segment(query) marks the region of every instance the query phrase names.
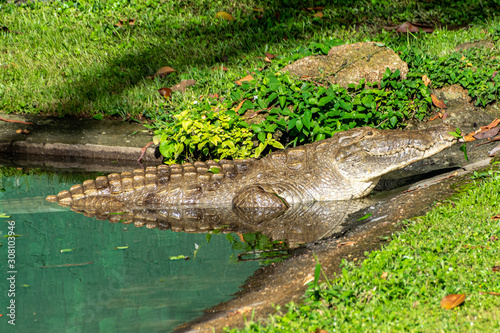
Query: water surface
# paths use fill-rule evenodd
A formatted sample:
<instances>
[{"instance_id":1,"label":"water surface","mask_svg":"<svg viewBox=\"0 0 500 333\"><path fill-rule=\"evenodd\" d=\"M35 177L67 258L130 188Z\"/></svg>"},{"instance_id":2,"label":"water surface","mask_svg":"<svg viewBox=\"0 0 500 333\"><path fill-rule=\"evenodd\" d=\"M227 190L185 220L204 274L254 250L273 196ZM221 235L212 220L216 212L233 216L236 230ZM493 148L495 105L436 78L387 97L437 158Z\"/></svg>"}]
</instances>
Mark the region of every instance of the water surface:
<instances>
[{"instance_id":1,"label":"water surface","mask_svg":"<svg viewBox=\"0 0 500 333\"><path fill-rule=\"evenodd\" d=\"M260 265L257 261L237 262L238 255L245 246L237 234L197 234L139 228L132 225L113 224L75 213L66 208L45 201L45 195L58 193L89 177L69 174L27 174L11 168L3 169L0 178L0 212L12 217L0 219L0 277L0 331L13 328L8 324L7 307L11 299L15 300L16 330L23 332L167 332L178 325L200 315L203 310L228 299L239 287ZM7 264L8 256L7 221L15 221L15 232L18 236L15 243L15 297L8 296L10 270ZM173 259L184 256L190 259Z\"/></svg>"}]
</instances>

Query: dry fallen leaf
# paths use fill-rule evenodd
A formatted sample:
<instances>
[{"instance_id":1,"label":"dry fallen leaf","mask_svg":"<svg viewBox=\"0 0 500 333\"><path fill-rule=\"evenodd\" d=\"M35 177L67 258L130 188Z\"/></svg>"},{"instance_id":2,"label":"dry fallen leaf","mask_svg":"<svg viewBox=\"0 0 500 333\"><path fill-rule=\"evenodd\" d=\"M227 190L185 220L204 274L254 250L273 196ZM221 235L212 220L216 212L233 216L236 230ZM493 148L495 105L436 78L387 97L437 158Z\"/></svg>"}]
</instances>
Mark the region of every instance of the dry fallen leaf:
<instances>
[{"instance_id":1,"label":"dry fallen leaf","mask_svg":"<svg viewBox=\"0 0 500 333\"><path fill-rule=\"evenodd\" d=\"M500 272L500 266L493 266L492 269L494 272Z\"/></svg>"},{"instance_id":2,"label":"dry fallen leaf","mask_svg":"<svg viewBox=\"0 0 500 333\"><path fill-rule=\"evenodd\" d=\"M431 94L431 98L434 105L437 107L442 109L447 108L444 102L440 101L434 94Z\"/></svg>"},{"instance_id":3,"label":"dry fallen leaf","mask_svg":"<svg viewBox=\"0 0 500 333\"><path fill-rule=\"evenodd\" d=\"M220 19L228 20L229 21L233 21L234 19L232 15L226 12L218 12L217 14L216 12L215 18Z\"/></svg>"},{"instance_id":4,"label":"dry fallen leaf","mask_svg":"<svg viewBox=\"0 0 500 333\"><path fill-rule=\"evenodd\" d=\"M431 82L431 80L425 75L423 75L422 78L422 80L425 86L428 86Z\"/></svg>"},{"instance_id":5,"label":"dry fallen leaf","mask_svg":"<svg viewBox=\"0 0 500 333\"><path fill-rule=\"evenodd\" d=\"M237 112L238 112L240 108L241 108L243 104L246 100L247 99L245 99L241 101L237 106L234 111Z\"/></svg>"},{"instance_id":6,"label":"dry fallen leaf","mask_svg":"<svg viewBox=\"0 0 500 333\"><path fill-rule=\"evenodd\" d=\"M481 292L479 293L483 295L487 294L495 296L500 296L500 293L496 292Z\"/></svg>"},{"instance_id":7,"label":"dry fallen leaf","mask_svg":"<svg viewBox=\"0 0 500 333\"><path fill-rule=\"evenodd\" d=\"M130 19L127 21L123 20L119 20L119 22L115 24L115 27L119 27L119 28L127 26L135 26L136 19Z\"/></svg>"},{"instance_id":8,"label":"dry fallen leaf","mask_svg":"<svg viewBox=\"0 0 500 333\"><path fill-rule=\"evenodd\" d=\"M398 26L390 27L384 26L384 29L389 30L395 30L396 32L409 33L407 32L415 33L420 31L418 30L421 30L428 33L432 33L434 30L429 26L423 25L407 22L404 23Z\"/></svg>"},{"instance_id":9,"label":"dry fallen leaf","mask_svg":"<svg viewBox=\"0 0 500 333\"><path fill-rule=\"evenodd\" d=\"M162 77L174 72L176 70L168 66L164 66L158 70L154 76L158 76Z\"/></svg>"},{"instance_id":10,"label":"dry fallen leaf","mask_svg":"<svg viewBox=\"0 0 500 333\"><path fill-rule=\"evenodd\" d=\"M266 52L265 54L266 58L270 59L270 60L278 56L276 55L274 55L270 53Z\"/></svg>"},{"instance_id":11,"label":"dry fallen leaf","mask_svg":"<svg viewBox=\"0 0 500 333\"><path fill-rule=\"evenodd\" d=\"M337 248L340 248L342 246L348 245L352 246L357 242L351 241L349 242L339 243L337 246Z\"/></svg>"},{"instance_id":12,"label":"dry fallen leaf","mask_svg":"<svg viewBox=\"0 0 500 333\"><path fill-rule=\"evenodd\" d=\"M321 18L325 15L320 11L316 13L312 16L315 17Z\"/></svg>"},{"instance_id":13,"label":"dry fallen leaf","mask_svg":"<svg viewBox=\"0 0 500 333\"><path fill-rule=\"evenodd\" d=\"M238 79L235 83L238 85L242 85L242 82L247 81L252 81L254 78L250 75L248 75L244 77L239 80Z\"/></svg>"},{"instance_id":14,"label":"dry fallen leaf","mask_svg":"<svg viewBox=\"0 0 500 333\"><path fill-rule=\"evenodd\" d=\"M210 68L213 70L217 70L228 71L228 68L223 66L217 66Z\"/></svg>"},{"instance_id":15,"label":"dry fallen leaf","mask_svg":"<svg viewBox=\"0 0 500 333\"><path fill-rule=\"evenodd\" d=\"M168 99L171 95L172 91L173 90L167 87L165 87L158 90L158 92L166 99Z\"/></svg>"},{"instance_id":16,"label":"dry fallen leaf","mask_svg":"<svg viewBox=\"0 0 500 333\"><path fill-rule=\"evenodd\" d=\"M441 307L445 309L452 309L461 304L464 302L466 296L463 294L452 294L445 296L441 301Z\"/></svg>"},{"instance_id":17,"label":"dry fallen leaf","mask_svg":"<svg viewBox=\"0 0 500 333\"><path fill-rule=\"evenodd\" d=\"M196 81L192 79L188 79L190 80L183 80L179 83L171 87L170 86L171 91L181 91L183 94L188 86L192 86L196 84Z\"/></svg>"},{"instance_id":18,"label":"dry fallen leaf","mask_svg":"<svg viewBox=\"0 0 500 333\"><path fill-rule=\"evenodd\" d=\"M431 117L428 121L432 121L437 119L439 119L437 118L442 119L443 115L441 112L438 112L435 116Z\"/></svg>"},{"instance_id":19,"label":"dry fallen leaf","mask_svg":"<svg viewBox=\"0 0 500 333\"><path fill-rule=\"evenodd\" d=\"M473 135L474 138L480 140L484 139L488 139L496 136L500 130L500 126L498 126L493 128L492 128L485 131L481 131L476 134Z\"/></svg>"},{"instance_id":20,"label":"dry fallen leaf","mask_svg":"<svg viewBox=\"0 0 500 333\"><path fill-rule=\"evenodd\" d=\"M381 279L382 279L386 280L388 276L388 273L387 272L383 272L382 276L381 274Z\"/></svg>"},{"instance_id":21,"label":"dry fallen leaf","mask_svg":"<svg viewBox=\"0 0 500 333\"><path fill-rule=\"evenodd\" d=\"M468 134L464 137L464 139L467 143L468 142L476 140L476 135L482 132L485 132L500 125L500 120L499 118L495 118L491 123L485 126L479 127L481 128ZM495 138L490 141L499 141Z\"/></svg>"}]
</instances>

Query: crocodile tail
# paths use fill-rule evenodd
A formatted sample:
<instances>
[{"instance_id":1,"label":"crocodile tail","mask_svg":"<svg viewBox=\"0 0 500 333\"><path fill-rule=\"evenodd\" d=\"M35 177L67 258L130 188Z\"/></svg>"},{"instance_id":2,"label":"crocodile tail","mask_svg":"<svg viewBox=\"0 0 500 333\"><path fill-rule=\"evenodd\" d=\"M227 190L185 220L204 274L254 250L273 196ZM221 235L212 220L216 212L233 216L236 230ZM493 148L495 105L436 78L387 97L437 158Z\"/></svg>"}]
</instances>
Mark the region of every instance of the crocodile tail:
<instances>
[{"instance_id":1,"label":"crocodile tail","mask_svg":"<svg viewBox=\"0 0 500 333\"><path fill-rule=\"evenodd\" d=\"M95 199L84 201L80 201L85 198L96 198L115 197L125 192L130 192L140 189L146 189L154 191L159 184L164 184L168 182L170 178L170 167L167 165L161 165L157 167L148 167L146 170L138 169L131 172L114 173L107 176L102 176L98 177L94 180L87 180L81 184L74 185L68 190L62 191L55 195L48 196L46 200L52 202L56 202L63 206L73 206L78 202L83 205L92 202L99 204Z\"/></svg>"}]
</instances>

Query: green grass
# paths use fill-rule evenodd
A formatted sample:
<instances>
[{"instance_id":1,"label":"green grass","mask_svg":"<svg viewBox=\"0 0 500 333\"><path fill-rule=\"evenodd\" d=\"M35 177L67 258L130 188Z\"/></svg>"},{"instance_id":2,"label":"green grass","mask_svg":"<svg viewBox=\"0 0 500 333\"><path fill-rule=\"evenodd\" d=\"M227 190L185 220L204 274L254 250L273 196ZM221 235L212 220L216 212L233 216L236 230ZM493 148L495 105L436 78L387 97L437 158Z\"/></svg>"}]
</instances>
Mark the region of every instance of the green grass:
<instances>
[{"instance_id":1,"label":"green grass","mask_svg":"<svg viewBox=\"0 0 500 333\"><path fill-rule=\"evenodd\" d=\"M413 20L439 24L465 25L471 23L481 24L465 31L439 31L430 36L413 36L397 43L410 43L431 54L441 54L450 50L458 43L485 37L483 20L493 20L494 4L469 1L434 4L407 1L394 4L386 1L322 2L279 1L263 2L247 0L235 2L201 1L151 1L88 0L84 1L52 1L29 3L20 7L0 2L1 25L23 34L0 32L0 110L4 112L21 112L87 116L120 116L124 118L150 116L182 110L198 96L213 93L227 95L235 86L233 81L264 65L262 57L266 51L288 58L298 46L330 39L341 39L348 43L368 39L390 42L394 38L392 33L381 32L381 25ZM171 101L165 101L156 89L173 85L183 79L194 79L199 83L185 94L175 93ZM146 79L167 64L178 71L164 79ZM323 19L313 18L313 12L300 10L305 6L325 6ZM235 17L235 22L214 19L217 11L227 11ZM136 26L123 29L114 26L119 20L136 19ZM210 69L220 64L229 68L228 73ZM257 19L261 13L252 10L264 6L263 18Z\"/></svg>"},{"instance_id":2,"label":"green grass","mask_svg":"<svg viewBox=\"0 0 500 333\"><path fill-rule=\"evenodd\" d=\"M245 332L314 332L317 328L333 332L387 332L391 331L418 332L492 332L500 330L500 296L481 294L491 292L500 293L500 272L492 270L496 266L500 266L500 221L491 218L500 213L500 175L494 172L493 177L483 182L471 183L466 191L438 205L426 215L405 223L404 231L393 235L391 242L381 250L372 252L361 265L344 260L341 274L318 288L310 288L304 304L289 304L286 308L289 312L281 316L272 316L265 326L250 322L246 324ZM440 308L440 299L449 294L466 294L466 301L450 311Z\"/></svg>"}]
</instances>

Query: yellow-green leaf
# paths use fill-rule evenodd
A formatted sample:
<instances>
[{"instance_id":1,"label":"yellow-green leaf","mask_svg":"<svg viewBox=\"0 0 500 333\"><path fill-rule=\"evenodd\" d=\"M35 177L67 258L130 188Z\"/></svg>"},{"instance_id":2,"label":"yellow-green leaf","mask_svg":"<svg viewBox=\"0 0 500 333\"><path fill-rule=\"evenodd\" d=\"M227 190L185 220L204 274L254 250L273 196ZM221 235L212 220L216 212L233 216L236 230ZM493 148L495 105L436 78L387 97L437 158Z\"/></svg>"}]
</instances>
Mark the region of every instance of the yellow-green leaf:
<instances>
[{"instance_id":1,"label":"yellow-green leaf","mask_svg":"<svg viewBox=\"0 0 500 333\"><path fill-rule=\"evenodd\" d=\"M216 13L215 18L219 19L230 20L228 21L233 21L234 19L232 15L226 12L221 12L223 11Z\"/></svg>"}]
</instances>

